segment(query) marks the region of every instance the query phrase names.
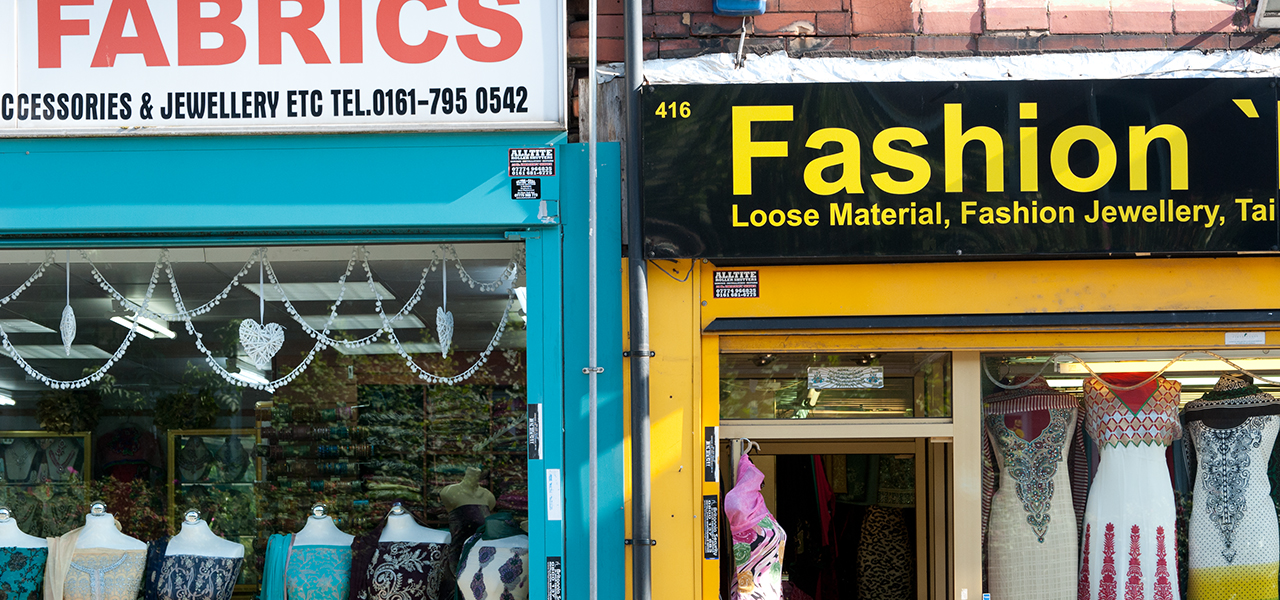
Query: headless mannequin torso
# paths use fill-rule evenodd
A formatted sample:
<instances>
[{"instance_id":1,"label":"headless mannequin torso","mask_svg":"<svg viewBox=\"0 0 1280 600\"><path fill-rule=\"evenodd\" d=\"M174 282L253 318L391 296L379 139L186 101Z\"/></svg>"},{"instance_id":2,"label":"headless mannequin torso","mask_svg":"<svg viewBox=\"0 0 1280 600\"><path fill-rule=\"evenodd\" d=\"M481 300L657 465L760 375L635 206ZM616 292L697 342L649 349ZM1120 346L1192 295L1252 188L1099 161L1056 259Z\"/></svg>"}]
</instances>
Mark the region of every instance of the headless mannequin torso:
<instances>
[{"instance_id":1,"label":"headless mannequin torso","mask_svg":"<svg viewBox=\"0 0 1280 600\"><path fill-rule=\"evenodd\" d=\"M223 558L244 558L245 549L243 545L219 537L212 532L205 521L199 518L199 511L192 510L187 512L178 534L171 538L166 549L166 556L184 555Z\"/></svg>"},{"instance_id":2,"label":"headless mannequin torso","mask_svg":"<svg viewBox=\"0 0 1280 600\"><path fill-rule=\"evenodd\" d=\"M433 543L446 544L452 540L449 532L429 528L418 524L411 515L396 504L389 515L379 539L381 543L399 542L420 543Z\"/></svg>"},{"instance_id":3,"label":"headless mannequin torso","mask_svg":"<svg viewBox=\"0 0 1280 600\"><path fill-rule=\"evenodd\" d=\"M332 518L325 514L325 508L321 505L316 505L312 510L313 514L308 518L302 530L294 535L293 546L350 546L354 539L353 535L344 533L337 528Z\"/></svg>"},{"instance_id":4,"label":"headless mannequin torso","mask_svg":"<svg viewBox=\"0 0 1280 600\"><path fill-rule=\"evenodd\" d=\"M463 479L458 483L447 486L441 490L440 495L443 504L447 511L451 511L462 505L485 505L491 512L496 504L496 499L490 491L479 486L481 471L473 467L468 467Z\"/></svg>"},{"instance_id":5,"label":"headless mannequin torso","mask_svg":"<svg viewBox=\"0 0 1280 600\"><path fill-rule=\"evenodd\" d=\"M113 516L105 511L105 505L95 502L90 512L85 519L85 525L76 542L76 549L82 549L103 548L117 550L146 550L146 544L121 532Z\"/></svg>"},{"instance_id":6,"label":"headless mannequin torso","mask_svg":"<svg viewBox=\"0 0 1280 600\"><path fill-rule=\"evenodd\" d=\"M21 531L15 518L12 517L9 509L5 507L0 507L0 547L19 548L48 548L48 543L45 539L32 536Z\"/></svg>"}]
</instances>

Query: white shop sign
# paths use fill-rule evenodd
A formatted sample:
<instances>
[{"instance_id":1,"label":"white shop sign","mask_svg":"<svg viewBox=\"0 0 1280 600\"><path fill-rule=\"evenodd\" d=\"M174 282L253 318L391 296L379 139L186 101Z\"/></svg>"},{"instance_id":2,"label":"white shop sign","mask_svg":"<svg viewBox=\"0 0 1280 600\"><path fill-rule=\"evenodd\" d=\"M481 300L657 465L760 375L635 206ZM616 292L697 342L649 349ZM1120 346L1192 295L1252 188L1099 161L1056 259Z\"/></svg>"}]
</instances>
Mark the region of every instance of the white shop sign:
<instances>
[{"instance_id":1,"label":"white shop sign","mask_svg":"<svg viewBox=\"0 0 1280 600\"><path fill-rule=\"evenodd\" d=\"M0 136L279 131L557 129L564 126L566 102L564 0L0 0L0 41L0 73Z\"/></svg>"}]
</instances>

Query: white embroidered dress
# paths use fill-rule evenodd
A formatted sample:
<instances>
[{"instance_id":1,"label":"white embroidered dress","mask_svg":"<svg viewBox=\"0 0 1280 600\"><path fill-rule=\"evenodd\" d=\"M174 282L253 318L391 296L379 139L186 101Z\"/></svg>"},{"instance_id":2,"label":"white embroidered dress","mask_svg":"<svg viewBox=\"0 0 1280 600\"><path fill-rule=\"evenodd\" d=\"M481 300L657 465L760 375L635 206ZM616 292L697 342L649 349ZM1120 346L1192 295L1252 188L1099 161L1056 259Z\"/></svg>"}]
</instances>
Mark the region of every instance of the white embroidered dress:
<instances>
[{"instance_id":1,"label":"white embroidered dress","mask_svg":"<svg viewBox=\"0 0 1280 600\"><path fill-rule=\"evenodd\" d=\"M991 500L987 534L988 589L993 600L1068 600L1077 593L1077 528L1067 456L1076 427L1078 403L1073 396L1053 392L1041 381L1032 382L1027 396L988 403L984 409L986 432L999 467L999 488ZM1033 432L1033 420L1043 426Z\"/></svg>"},{"instance_id":2,"label":"white embroidered dress","mask_svg":"<svg viewBox=\"0 0 1280 600\"><path fill-rule=\"evenodd\" d=\"M1081 565L1078 600L1176 600L1180 595L1177 573L1176 511L1166 453L1167 447L1182 435L1178 417L1180 384L1159 377L1138 390L1115 392L1093 377L1084 382L1087 431L1100 448L1100 464L1089 491L1081 550ZM1118 386L1136 385L1151 374L1110 374L1107 381Z\"/></svg>"},{"instance_id":3,"label":"white embroidered dress","mask_svg":"<svg viewBox=\"0 0 1280 600\"><path fill-rule=\"evenodd\" d=\"M1189 538L1189 600L1274 600L1277 596L1277 577L1280 573L1280 533L1267 475L1268 462L1280 428L1280 402L1243 381L1232 377L1222 377L1213 391L1186 406L1187 428L1196 452L1197 464Z\"/></svg>"}]
</instances>

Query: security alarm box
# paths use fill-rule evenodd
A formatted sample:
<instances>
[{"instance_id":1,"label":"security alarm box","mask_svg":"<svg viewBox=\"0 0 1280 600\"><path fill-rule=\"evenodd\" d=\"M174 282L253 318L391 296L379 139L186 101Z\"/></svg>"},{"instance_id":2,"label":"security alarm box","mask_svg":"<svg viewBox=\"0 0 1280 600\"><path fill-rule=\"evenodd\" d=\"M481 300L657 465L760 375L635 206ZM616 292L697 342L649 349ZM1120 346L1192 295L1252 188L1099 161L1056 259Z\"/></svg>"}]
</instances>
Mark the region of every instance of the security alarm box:
<instances>
[{"instance_id":1,"label":"security alarm box","mask_svg":"<svg viewBox=\"0 0 1280 600\"><path fill-rule=\"evenodd\" d=\"M713 10L716 15L725 16L738 16L742 17L763 15L766 11L765 0L714 0Z\"/></svg>"}]
</instances>

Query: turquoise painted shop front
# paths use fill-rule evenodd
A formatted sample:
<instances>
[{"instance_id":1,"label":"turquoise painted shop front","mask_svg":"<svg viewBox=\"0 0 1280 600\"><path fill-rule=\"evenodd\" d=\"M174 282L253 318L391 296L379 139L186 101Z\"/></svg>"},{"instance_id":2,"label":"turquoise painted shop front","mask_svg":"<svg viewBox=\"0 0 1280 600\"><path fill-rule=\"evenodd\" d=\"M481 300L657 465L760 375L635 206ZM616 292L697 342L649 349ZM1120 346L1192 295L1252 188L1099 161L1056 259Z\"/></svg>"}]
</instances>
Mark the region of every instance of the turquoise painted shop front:
<instances>
[{"instance_id":1,"label":"turquoise painted shop front","mask_svg":"<svg viewBox=\"0 0 1280 600\"><path fill-rule=\"evenodd\" d=\"M581 371L587 364L587 147L564 143L564 132L484 133L195 136L3 139L0 148L0 249L350 244L524 240L526 245L528 402L543 404L543 457L528 463L531 571L530 599L548 598L548 558L560 557L563 567L562 598L587 597L587 377ZM619 148L613 144L599 145L599 345L604 371L600 381L600 598L623 599L622 373ZM513 200L507 160L509 148L555 147L557 175L541 179L542 200ZM563 496L548 499L548 472L558 472ZM562 512L560 520L548 520L548 508Z\"/></svg>"}]
</instances>

